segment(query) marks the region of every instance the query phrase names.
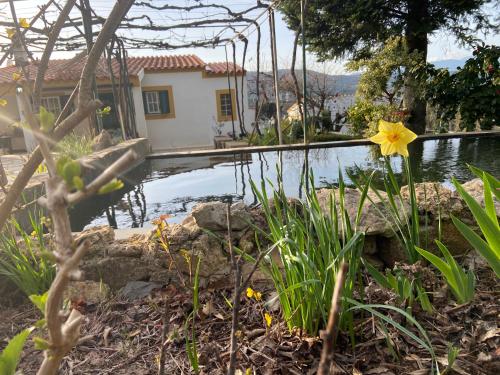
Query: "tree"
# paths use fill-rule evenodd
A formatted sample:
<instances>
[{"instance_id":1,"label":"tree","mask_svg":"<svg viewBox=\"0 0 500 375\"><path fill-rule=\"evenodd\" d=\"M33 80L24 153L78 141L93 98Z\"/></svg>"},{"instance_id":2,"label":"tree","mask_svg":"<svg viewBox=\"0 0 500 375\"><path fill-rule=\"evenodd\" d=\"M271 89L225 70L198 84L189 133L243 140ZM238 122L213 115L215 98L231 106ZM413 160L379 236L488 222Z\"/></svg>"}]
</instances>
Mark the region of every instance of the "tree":
<instances>
[{"instance_id":1,"label":"tree","mask_svg":"<svg viewBox=\"0 0 500 375\"><path fill-rule=\"evenodd\" d=\"M356 96L363 100L374 101L384 101L390 105L400 106L396 102L402 97L406 72L405 67L411 67L411 71L420 66L418 63L419 59L418 52L408 53L404 42L404 38L400 37L392 37L386 43L376 50L370 58L363 58L351 61L345 65L349 70L356 71L363 71L357 87Z\"/></svg>"},{"instance_id":2,"label":"tree","mask_svg":"<svg viewBox=\"0 0 500 375\"><path fill-rule=\"evenodd\" d=\"M445 127L449 127L449 123L453 121L458 113L460 116L459 127L468 131L475 131L477 124L483 130L490 130L494 126L499 124L500 114L500 105L499 101L500 91L500 46L476 46L472 58L466 61L463 67L452 73L446 69L437 69L430 63L423 74L428 77L425 86L425 97L439 112L439 118Z\"/></svg>"},{"instance_id":3,"label":"tree","mask_svg":"<svg viewBox=\"0 0 500 375\"><path fill-rule=\"evenodd\" d=\"M493 0L376 0L372 1L360 0L317 0L309 4L305 31L308 48L322 60L349 57L355 60L370 57L373 51L392 36L404 36L408 53L418 52L422 63L426 62L429 35L438 30L443 29L451 31L462 41L470 40L472 34L478 30L494 28L482 8ZM416 92L417 81L415 76L410 74L405 78L404 95L404 105L410 113L409 124L410 128L421 135L425 130L425 101ZM281 9L285 15L286 22L291 29L296 30L300 28L300 8L298 0L287 0L282 4Z\"/></svg>"}]
</instances>

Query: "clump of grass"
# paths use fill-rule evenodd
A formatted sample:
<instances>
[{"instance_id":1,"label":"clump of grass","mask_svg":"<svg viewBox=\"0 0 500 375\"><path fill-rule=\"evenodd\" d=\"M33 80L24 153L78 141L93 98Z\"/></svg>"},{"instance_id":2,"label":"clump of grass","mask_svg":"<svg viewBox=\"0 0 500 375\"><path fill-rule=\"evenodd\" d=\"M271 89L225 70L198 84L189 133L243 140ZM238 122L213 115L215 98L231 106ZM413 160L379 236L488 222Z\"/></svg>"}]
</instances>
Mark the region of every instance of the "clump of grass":
<instances>
[{"instance_id":1,"label":"clump of grass","mask_svg":"<svg viewBox=\"0 0 500 375\"><path fill-rule=\"evenodd\" d=\"M66 156L72 159L77 159L87 155L89 155L93 152L92 147L92 138L86 135L78 135L74 132L69 134L60 141L57 146L57 150L61 155Z\"/></svg>"},{"instance_id":2,"label":"clump of grass","mask_svg":"<svg viewBox=\"0 0 500 375\"><path fill-rule=\"evenodd\" d=\"M271 276L278 294L284 318L290 330L297 327L313 335L326 325L337 274L342 262L348 263L349 268L344 286L344 296L352 298L356 283L359 279L358 273L365 234L356 230L361 214L361 208L366 197L367 189L363 191L359 204L358 214L352 225L344 205L344 184L341 175L338 194L331 194L326 214L318 199L312 177L310 189L306 194L305 202L300 205L287 199L283 190L274 188L271 205L264 181L259 190L252 181L252 187L262 206L269 230L264 234L279 253L279 261L275 261L269 256L263 266ZM345 303L340 314L340 324L343 329L348 328L352 331L353 313L348 311L349 303Z\"/></svg>"},{"instance_id":3,"label":"clump of grass","mask_svg":"<svg viewBox=\"0 0 500 375\"><path fill-rule=\"evenodd\" d=\"M0 235L0 274L6 277L14 283L26 296L42 294L48 290L55 276L56 271L54 265L46 255L48 254L43 236L43 227L42 220L36 216L30 216L30 223L33 230L31 234L24 231L18 222L14 220L10 222L8 230L4 233Z\"/></svg>"}]
</instances>

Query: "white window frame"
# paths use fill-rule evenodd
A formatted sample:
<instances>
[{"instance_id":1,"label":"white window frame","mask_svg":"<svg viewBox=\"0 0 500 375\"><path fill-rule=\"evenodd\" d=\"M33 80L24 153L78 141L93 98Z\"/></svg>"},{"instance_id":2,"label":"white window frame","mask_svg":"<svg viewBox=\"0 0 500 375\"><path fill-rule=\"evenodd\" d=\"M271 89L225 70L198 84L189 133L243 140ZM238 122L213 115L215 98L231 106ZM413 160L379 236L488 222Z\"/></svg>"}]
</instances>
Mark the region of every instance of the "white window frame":
<instances>
[{"instance_id":1,"label":"white window frame","mask_svg":"<svg viewBox=\"0 0 500 375\"><path fill-rule=\"evenodd\" d=\"M220 109L221 115L227 117L231 117L233 114L232 101L232 97L231 93L224 93L220 94Z\"/></svg>"},{"instance_id":2,"label":"white window frame","mask_svg":"<svg viewBox=\"0 0 500 375\"><path fill-rule=\"evenodd\" d=\"M62 112L60 98L59 96L48 96L46 97L42 97L41 100L41 106L43 106L47 111L52 113L57 116Z\"/></svg>"},{"instance_id":3,"label":"white window frame","mask_svg":"<svg viewBox=\"0 0 500 375\"><path fill-rule=\"evenodd\" d=\"M145 94L147 110L147 114L161 114L161 109L160 105L159 92L157 91L146 91Z\"/></svg>"}]
</instances>

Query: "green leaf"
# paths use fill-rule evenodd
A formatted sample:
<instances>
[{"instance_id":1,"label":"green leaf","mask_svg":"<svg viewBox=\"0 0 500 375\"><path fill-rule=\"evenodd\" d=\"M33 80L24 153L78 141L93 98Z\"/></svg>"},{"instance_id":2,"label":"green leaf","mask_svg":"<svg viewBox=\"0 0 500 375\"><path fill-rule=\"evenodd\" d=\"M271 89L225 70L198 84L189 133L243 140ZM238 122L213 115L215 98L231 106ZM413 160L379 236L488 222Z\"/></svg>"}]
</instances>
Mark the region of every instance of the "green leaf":
<instances>
[{"instance_id":1,"label":"green leaf","mask_svg":"<svg viewBox=\"0 0 500 375\"><path fill-rule=\"evenodd\" d=\"M22 331L11 339L8 344L5 348L0 355L0 374L5 375L14 375L19 362L22 351L27 338L34 328L32 327Z\"/></svg>"},{"instance_id":2,"label":"green leaf","mask_svg":"<svg viewBox=\"0 0 500 375\"><path fill-rule=\"evenodd\" d=\"M30 295L29 298L32 303L43 313L41 314L45 314L45 307L48 296L48 292L43 293L45 294L39 295Z\"/></svg>"},{"instance_id":3,"label":"green leaf","mask_svg":"<svg viewBox=\"0 0 500 375\"><path fill-rule=\"evenodd\" d=\"M380 272L372 265L368 261L363 258L362 257L362 262L363 264L366 268L368 272L375 280L381 286L387 289L392 289L392 287L385 276Z\"/></svg>"},{"instance_id":4,"label":"green leaf","mask_svg":"<svg viewBox=\"0 0 500 375\"><path fill-rule=\"evenodd\" d=\"M485 259L492 268L497 276L500 277L500 258L490 246L487 242L486 242L470 228L464 223L457 218L452 215L451 217L453 222L455 226L461 233L465 238Z\"/></svg>"},{"instance_id":5,"label":"green leaf","mask_svg":"<svg viewBox=\"0 0 500 375\"><path fill-rule=\"evenodd\" d=\"M81 191L84 190L85 186L85 185L81 177L79 176L74 176L72 181L74 186L76 187L76 189Z\"/></svg>"},{"instance_id":6,"label":"green leaf","mask_svg":"<svg viewBox=\"0 0 500 375\"><path fill-rule=\"evenodd\" d=\"M103 194L107 194L120 189L123 188L124 184L121 180L115 178L107 184L103 186L98 190L98 194L102 195Z\"/></svg>"},{"instance_id":7,"label":"green leaf","mask_svg":"<svg viewBox=\"0 0 500 375\"><path fill-rule=\"evenodd\" d=\"M49 112L42 106L40 106L39 119L40 123L40 127L43 132L46 133L50 132L53 128L55 121L55 116L53 113Z\"/></svg>"},{"instance_id":8,"label":"green leaf","mask_svg":"<svg viewBox=\"0 0 500 375\"><path fill-rule=\"evenodd\" d=\"M81 174L81 166L79 162L74 160L71 160L66 163L63 168L62 172L62 176L68 185L72 187L73 185L73 178L76 176L80 176Z\"/></svg>"},{"instance_id":9,"label":"green leaf","mask_svg":"<svg viewBox=\"0 0 500 375\"><path fill-rule=\"evenodd\" d=\"M500 228L491 219L485 211L473 197L465 191L465 190L457 180L453 178L453 182L458 192L462 198L466 203L472 213L489 245L490 245L496 254L500 254Z\"/></svg>"},{"instance_id":10,"label":"green leaf","mask_svg":"<svg viewBox=\"0 0 500 375\"><path fill-rule=\"evenodd\" d=\"M33 340L35 349L38 350L45 350L50 349L50 345L48 341L40 337L34 337Z\"/></svg>"}]
</instances>

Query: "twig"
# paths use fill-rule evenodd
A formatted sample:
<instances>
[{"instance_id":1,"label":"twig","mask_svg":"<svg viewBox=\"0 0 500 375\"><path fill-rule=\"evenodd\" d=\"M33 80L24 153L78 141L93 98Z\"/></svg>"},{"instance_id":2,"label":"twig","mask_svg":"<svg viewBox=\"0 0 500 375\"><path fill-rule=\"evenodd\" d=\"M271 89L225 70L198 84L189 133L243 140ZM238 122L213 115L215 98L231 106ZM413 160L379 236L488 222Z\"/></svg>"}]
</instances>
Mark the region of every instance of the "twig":
<instances>
[{"instance_id":1,"label":"twig","mask_svg":"<svg viewBox=\"0 0 500 375\"><path fill-rule=\"evenodd\" d=\"M342 262L335 281L335 284L327 326L325 331L321 331L320 335L323 340L323 347L319 366L317 374L320 375L326 375L330 374L330 369L333 358L333 353L338 327L338 317L340 309L342 292L348 268L347 263Z\"/></svg>"},{"instance_id":2,"label":"twig","mask_svg":"<svg viewBox=\"0 0 500 375\"><path fill-rule=\"evenodd\" d=\"M230 343L230 359L228 369L228 375L234 375L236 366L236 357L238 346L236 334L238 326L241 289L241 280L240 259L235 257L232 241L231 205L229 202L227 205L227 216L228 238L228 245L235 282L232 313L232 321Z\"/></svg>"},{"instance_id":3,"label":"twig","mask_svg":"<svg viewBox=\"0 0 500 375\"><path fill-rule=\"evenodd\" d=\"M235 282L232 312L232 321L230 343L230 358L228 368L228 375L234 375L236 368L236 357L238 350L238 345L236 333L238 328L239 320L240 299L242 293L249 283L253 275L258 268L261 261L264 257L266 253L261 251L255 262L252 269L245 280L242 283L241 266L241 255L237 257L234 252L232 241L231 205L229 202L227 208L228 245L231 261L232 268L234 273Z\"/></svg>"},{"instance_id":4,"label":"twig","mask_svg":"<svg viewBox=\"0 0 500 375\"><path fill-rule=\"evenodd\" d=\"M161 340L160 349L159 366L158 375L164 375L165 373L165 353L166 339L168 331L168 323L169 307L166 296L164 299L165 307L164 305L164 310L162 318L162 322L163 326L162 325Z\"/></svg>"}]
</instances>

